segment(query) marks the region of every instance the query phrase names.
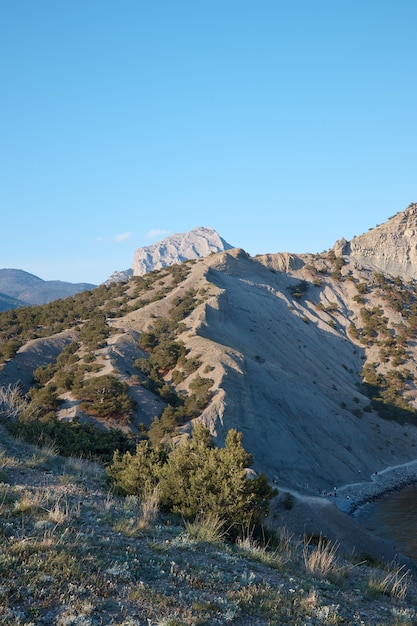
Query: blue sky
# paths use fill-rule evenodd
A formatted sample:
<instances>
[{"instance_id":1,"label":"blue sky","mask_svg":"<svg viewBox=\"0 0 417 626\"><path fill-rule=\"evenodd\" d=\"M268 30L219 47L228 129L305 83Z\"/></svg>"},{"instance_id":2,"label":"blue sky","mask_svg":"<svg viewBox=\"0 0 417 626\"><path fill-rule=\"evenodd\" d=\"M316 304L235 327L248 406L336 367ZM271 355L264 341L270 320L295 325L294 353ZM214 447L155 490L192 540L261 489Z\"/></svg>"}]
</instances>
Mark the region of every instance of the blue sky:
<instances>
[{"instance_id":1,"label":"blue sky","mask_svg":"<svg viewBox=\"0 0 417 626\"><path fill-rule=\"evenodd\" d=\"M135 249L155 242L171 233L185 232L200 225L214 227L224 239L252 254L271 252L320 252L330 247L340 236L350 239L417 201L417 54L415 50L416 0L139 0L2 0L0 7L0 68L1 74L0 197L1 227L0 266L24 269L45 279L100 283L114 271L130 268Z\"/></svg>"}]
</instances>

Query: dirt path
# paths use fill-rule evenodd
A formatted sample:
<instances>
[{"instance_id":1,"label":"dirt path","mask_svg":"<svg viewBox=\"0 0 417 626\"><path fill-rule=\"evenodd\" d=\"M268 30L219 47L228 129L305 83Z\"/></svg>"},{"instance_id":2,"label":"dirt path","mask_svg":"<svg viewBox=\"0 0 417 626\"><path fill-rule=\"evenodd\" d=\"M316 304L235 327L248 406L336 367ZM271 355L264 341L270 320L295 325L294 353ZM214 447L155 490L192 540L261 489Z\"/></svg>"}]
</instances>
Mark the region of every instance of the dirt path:
<instances>
[{"instance_id":1,"label":"dirt path","mask_svg":"<svg viewBox=\"0 0 417 626\"><path fill-rule=\"evenodd\" d=\"M381 538L366 530L352 515L358 507L388 492L417 481L417 459L407 463L388 467L372 475L368 481L348 484L329 491L327 495L317 496L307 495L277 484L280 496L272 503L270 519L271 528L286 528L291 534L301 537L308 535L322 535L337 543L346 554L368 555L377 560L389 562L394 559L416 572L416 565L406 557L401 555L393 542ZM292 494L293 501L289 507L287 494ZM287 506L282 504L287 498Z\"/></svg>"},{"instance_id":2,"label":"dirt path","mask_svg":"<svg viewBox=\"0 0 417 626\"><path fill-rule=\"evenodd\" d=\"M381 496L386 493L400 488L408 484L417 482L417 459L406 463L388 467L378 472L376 472L370 477L370 481L361 482L344 485L336 490L337 495L332 498L340 509L348 513L352 513L358 507L368 501Z\"/></svg>"},{"instance_id":3,"label":"dirt path","mask_svg":"<svg viewBox=\"0 0 417 626\"><path fill-rule=\"evenodd\" d=\"M336 505L339 509L345 513L351 514L360 506L391 491L398 489L408 484L417 483L417 459L406 463L390 466L371 475L369 480L354 483L350 483L336 488L332 488L321 496L313 496L304 494L288 488L282 485L278 485L278 488L281 493L286 492L291 494L300 501L321 507L330 502Z\"/></svg>"}]
</instances>

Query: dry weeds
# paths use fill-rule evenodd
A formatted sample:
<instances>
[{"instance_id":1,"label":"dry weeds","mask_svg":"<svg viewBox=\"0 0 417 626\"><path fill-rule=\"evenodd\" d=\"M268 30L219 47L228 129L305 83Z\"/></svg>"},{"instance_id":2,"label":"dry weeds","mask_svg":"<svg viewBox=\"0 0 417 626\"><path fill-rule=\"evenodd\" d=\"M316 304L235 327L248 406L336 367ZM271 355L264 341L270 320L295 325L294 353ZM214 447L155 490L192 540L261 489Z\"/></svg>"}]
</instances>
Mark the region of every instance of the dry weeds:
<instances>
[{"instance_id":1,"label":"dry weeds","mask_svg":"<svg viewBox=\"0 0 417 626\"><path fill-rule=\"evenodd\" d=\"M307 539L300 545L283 528L276 540L268 545L253 538L250 533L236 545L225 541L221 521L209 515L185 526L177 517L163 515L158 508L158 493L152 493L143 501L133 497L122 499L108 490L103 469L78 460L70 461L52 455L40 464L33 463L34 449L5 437L1 440L4 447L2 458L13 459L6 467L8 484L0 484L0 624L19 626L92 626L105 625L132 626L233 624L237 626L342 624L356 626L411 625L415 617L414 599L416 587L413 575L395 564L385 568L370 568L365 563L349 569L334 545L322 539L314 546Z\"/></svg>"}]
</instances>

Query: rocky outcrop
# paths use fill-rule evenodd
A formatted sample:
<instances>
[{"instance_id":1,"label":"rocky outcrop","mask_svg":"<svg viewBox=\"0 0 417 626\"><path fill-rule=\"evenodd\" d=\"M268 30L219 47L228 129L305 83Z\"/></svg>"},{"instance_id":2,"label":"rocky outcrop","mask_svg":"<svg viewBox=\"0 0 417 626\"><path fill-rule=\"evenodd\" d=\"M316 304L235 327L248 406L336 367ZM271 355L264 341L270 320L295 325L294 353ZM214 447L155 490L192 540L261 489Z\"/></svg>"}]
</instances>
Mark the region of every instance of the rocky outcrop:
<instances>
[{"instance_id":1,"label":"rocky outcrop","mask_svg":"<svg viewBox=\"0 0 417 626\"><path fill-rule=\"evenodd\" d=\"M255 258L267 267L273 270L283 272L288 272L292 270L296 270L301 269L304 263L300 256L301 255L297 255L288 253L277 253L275 254L267 254Z\"/></svg>"},{"instance_id":2,"label":"rocky outcrop","mask_svg":"<svg viewBox=\"0 0 417 626\"><path fill-rule=\"evenodd\" d=\"M133 271L133 275L137 276L145 274L155 269L159 269L191 259L197 259L203 257L232 248L232 246L222 239L214 229L207 227L200 227L183 234L174 234L153 245L137 249L135 253L132 267Z\"/></svg>"},{"instance_id":3,"label":"rocky outcrop","mask_svg":"<svg viewBox=\"0 0 417 626\"><path fill-rule=\"evenodd\" d=\"M128 269L126 270L118 271L114 271L110 276L105 282L104 284L108 285L109 284L115 282L125 282L129 280L133 275L133 271L132 269Z\"/></svg>"},{"instance_id":4,"label":"rocky outcrop","mask_svg":"<svg viewBox=\"0 0 417 626\"><path fill-rule=\"evenodd\" d=\"M366 266L372 269L407 279L417 279L417 204L411 204L406 210L395 215L383 224L376 227L364 234L354 238L348 244L348 248L344 251L360 266Z\"/></svg>"}]
</instances>

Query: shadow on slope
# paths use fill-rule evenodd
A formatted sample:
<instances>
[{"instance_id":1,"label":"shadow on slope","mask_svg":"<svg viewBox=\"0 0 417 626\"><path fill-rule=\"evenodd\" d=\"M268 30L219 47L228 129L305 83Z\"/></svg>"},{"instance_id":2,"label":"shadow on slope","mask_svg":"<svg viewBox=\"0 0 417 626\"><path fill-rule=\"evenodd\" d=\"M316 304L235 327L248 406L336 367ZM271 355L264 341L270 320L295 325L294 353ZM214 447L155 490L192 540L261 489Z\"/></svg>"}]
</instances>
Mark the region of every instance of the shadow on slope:
<instances>
[{"instance_id":1,"label":"shadow on slope","mask_svg":"<svg viewBox=\"0 0 417 626\"><path fill-rule=\"evenodd\" d=\"M339 319L334 330L313 307L315 285L309 285L308 293L301 299L292 297L288 287L295 283L294 279L283 273L273 273L255 261L239 254L237 259L228 254L219 265L210 268L207 278L221 290L216 307L206 305L206 319L197 333L224 346L224 376L221 386L226 393L221 415L211 415L212 426L220 440L230 427L243 431L245 448L254 454L256 468L284 483L310 493L363 478L397 459L403 462L413 457L412 445L404 444L404 428L393 422L382 421L370 410L368 398L361 393L361 370L364 352L346 336L347 319Z\"/></svg>"}]
</instances>

